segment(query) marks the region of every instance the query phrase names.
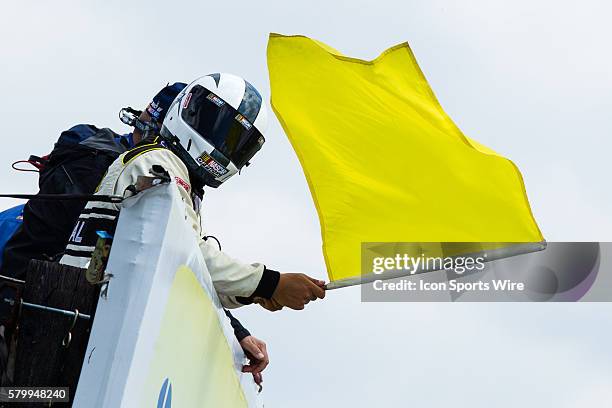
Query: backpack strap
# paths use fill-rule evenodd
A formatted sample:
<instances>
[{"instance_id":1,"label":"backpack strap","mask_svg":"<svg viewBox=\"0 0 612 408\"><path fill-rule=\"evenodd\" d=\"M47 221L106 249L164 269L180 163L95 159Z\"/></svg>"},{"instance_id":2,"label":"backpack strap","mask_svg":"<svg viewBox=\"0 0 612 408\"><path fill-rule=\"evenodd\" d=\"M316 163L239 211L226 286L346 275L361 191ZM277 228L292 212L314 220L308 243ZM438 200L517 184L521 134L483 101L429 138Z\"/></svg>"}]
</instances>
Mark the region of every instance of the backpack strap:
<instances>
[{"instance_id":1,"label":"backpack strap","mask_svg":"<svg viewBox=\"0 0 612 408\"><path fill-rule=\"evenodd\" d=\"M148 138L139 143L138 145L123 155L122 161L123 165L126 165L139 156L145 153L153 150L166 149L165 145L161 143L161 140L158 136L153 138Z\"/></svg>"}]
</instances>

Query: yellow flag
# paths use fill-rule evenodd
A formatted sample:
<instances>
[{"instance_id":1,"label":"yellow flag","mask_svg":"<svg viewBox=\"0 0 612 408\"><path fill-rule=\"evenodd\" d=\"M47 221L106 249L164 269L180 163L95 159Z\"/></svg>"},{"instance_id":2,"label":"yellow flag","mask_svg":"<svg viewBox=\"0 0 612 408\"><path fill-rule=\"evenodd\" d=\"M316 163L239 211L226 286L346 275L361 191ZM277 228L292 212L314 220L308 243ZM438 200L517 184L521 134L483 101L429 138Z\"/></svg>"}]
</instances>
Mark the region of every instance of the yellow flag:
<instances>
[{"instance_id":1,"label":"yellow flag","mask_svg":"<svg viewBox=\"0 0 612 408\"><path fill-rule=\"evenodd\" d=\"M331 47L306 37L271 34L268 46L268 63L272 95L272 106L295 150L303 168L320 218L324 254L330 280L335 281L353 278L361 274L361 242L539 242L544 240L531 212L520 172L512 162L484 146L466 137L443 110L420 69L407 43L390 48L373 61L366 61L341 55Z\"/></svg>"}]
</instances>

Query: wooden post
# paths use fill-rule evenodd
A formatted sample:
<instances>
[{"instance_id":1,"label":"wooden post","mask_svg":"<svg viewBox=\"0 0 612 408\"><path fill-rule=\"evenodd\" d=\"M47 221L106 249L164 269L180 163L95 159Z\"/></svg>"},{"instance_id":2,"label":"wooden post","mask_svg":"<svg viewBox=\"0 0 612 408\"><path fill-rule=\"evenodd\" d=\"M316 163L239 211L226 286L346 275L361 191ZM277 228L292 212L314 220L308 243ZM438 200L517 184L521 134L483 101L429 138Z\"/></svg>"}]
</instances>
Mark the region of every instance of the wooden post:
<instances>
[{"instance_id":1,"label":"wooden post","mask_svg":"<svg viewBox=\"0 0 612 408\"><path fill-rule=\"evenodd\" d=\"M91 320L78 319L71 333L71 341L67 347L62 344L73 322L72 317L48 311L22 307L19 323L14 382L15 386L56 386L69 387L70 398L72 402L84 358L99 292L99 288L87 282L84 270L54 263L33 260L29 265L23 295L23 301L71 311L78 311L92 316ZM68 404L55 404L52 406L71 406Z\"/></svg>"}]
</instances>

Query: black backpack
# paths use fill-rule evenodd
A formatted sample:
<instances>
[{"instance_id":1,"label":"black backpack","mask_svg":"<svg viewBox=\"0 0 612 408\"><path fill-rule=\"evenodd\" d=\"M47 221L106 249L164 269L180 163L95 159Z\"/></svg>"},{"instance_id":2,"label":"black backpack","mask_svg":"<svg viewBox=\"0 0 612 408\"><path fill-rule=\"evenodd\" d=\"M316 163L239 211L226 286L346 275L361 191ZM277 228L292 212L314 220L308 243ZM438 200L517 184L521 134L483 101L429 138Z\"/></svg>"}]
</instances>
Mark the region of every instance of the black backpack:
<instances>
[{"instance_id":1,"label":"black backpack","mask_svg":"<svg viewBox=\"0 0 612 408\"><path fill-rule=\"evenodd\" d=\"M129 148L129 142L121 136L106 128L100 129L92 125L81 124L73 127L61 134L51 153L43 158L32 156L30 161L39 169L39 194L90 194L94 193L110 165L118 156ZM86 200L76 200L56 201L32 199L24 207L23 224L6 244L0 274L19 279L25 279L26 270L30 259L58 261L66 246L72 230L81 212L86 204Z\"/></svg>"}]
</instances>

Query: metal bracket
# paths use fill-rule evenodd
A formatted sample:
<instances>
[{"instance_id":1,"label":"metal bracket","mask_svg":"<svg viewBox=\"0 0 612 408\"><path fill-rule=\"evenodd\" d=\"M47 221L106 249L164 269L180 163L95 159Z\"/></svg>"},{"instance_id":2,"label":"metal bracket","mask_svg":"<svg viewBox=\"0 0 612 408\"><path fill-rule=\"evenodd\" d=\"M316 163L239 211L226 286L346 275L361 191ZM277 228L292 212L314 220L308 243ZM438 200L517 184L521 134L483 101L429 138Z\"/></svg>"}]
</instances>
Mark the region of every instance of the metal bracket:
<instances>
[{"instance_id":1,"label":"metal bracket","mask_svg":"<svg viewBox=\"0 0 612 408\"><path fill-rule=\"evenodd\" d=\"M31 303L21 300L18 302L21 309L24 307L56 313L66 316L75 317L80 318L84 320L91 320L91 315L80 313L77 309L76 313L72 311ZM4 298L2 301L9 304L13 306L17 303L14 299Z\"/></svg>"}]
</instances>

